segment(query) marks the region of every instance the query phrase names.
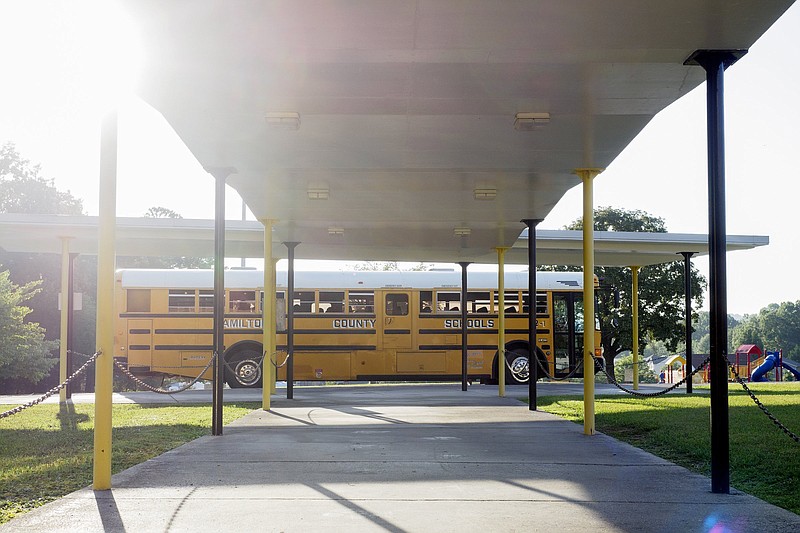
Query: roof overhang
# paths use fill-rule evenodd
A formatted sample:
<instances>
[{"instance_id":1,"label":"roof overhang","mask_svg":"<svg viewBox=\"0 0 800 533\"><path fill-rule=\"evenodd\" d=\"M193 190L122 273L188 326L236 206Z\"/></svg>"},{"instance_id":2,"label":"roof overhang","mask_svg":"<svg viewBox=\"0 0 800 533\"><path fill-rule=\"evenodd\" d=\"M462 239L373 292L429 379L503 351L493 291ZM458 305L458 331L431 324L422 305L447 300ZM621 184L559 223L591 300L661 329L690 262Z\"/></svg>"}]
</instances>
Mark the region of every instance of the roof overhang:
<instances>
[{"instance_id":1,"label":"roof overhang","mask_svg":"<svg viewBox=\"0 0 800 533\"><path fill-rule=\"evenodd\" d=\"M116 255L210 257L214 256L214 220L155 218L118 218L116 229ZM98 218L85 216L29 215L0 214L0 247L8 251L51 253L61 253L63 239L68 239L70 253L97 254ZM626 232L595 232L595 263L600 266L642 266L678 260L680 252L696 252L698 256L708 254L708 236L701 234L641 233ZM553 230L538 230L537 235L537 259L539 264L581 265L583 239L581 231ZM252 221L226 221L226 257L264 258L264 228L261 223ZM339 247L298 246L296 252L297 259L353 260ZM727 251L748 250L769 244L768 236L751 236L729 235L727 239ZM510 264L527 264L527 233L525 231L506 254L506 262ZM286 248L273 236L274 257L286 257ZM497 259L496 254L485 254L479 263L494 264ZM420 260L417 256L402 258L411 262Z\"/></svg>"},{"instance_id":2,"label":"roof overhang","mask_svg":"<svg viewBox=\"0 0 800 533\"><path fill-rule=\"evenodd\" d=\"M138 94L161 113L205 168L234 168L226 181L239 191L257 219L275 219L275 240L300 242L315 258L446 261L489 261L495 247L516 243L523 219L544 219L566 191L579 183L575 168L608 166L655 115L704 81L703 68L683 64L698 49L748 49L791 4L792 0L604 0L499 2L495 0L377 0L359 3L348 0L268 1L203 0L124 0L141 33L145 57Z\"/></svg>"}]
</instances>

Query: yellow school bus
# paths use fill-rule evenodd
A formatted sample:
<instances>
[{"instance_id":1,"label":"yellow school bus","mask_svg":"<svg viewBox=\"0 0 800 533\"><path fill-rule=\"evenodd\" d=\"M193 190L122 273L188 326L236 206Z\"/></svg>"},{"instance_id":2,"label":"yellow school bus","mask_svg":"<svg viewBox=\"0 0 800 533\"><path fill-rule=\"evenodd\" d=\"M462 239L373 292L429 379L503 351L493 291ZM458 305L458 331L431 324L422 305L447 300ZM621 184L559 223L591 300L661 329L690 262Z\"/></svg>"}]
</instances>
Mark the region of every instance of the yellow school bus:
<instances>
[{"instance_id":1,"label":"yellow school bus","mask_svg":"<svg viewBox=\"0 0 800 533\"><path fill-rule=\"evenodd\" d=\"M460 381L462 369L461 306L466 304L468 333L468 379L494 383L498 377L498 367L506 372L507 384L528 382L529 371L527 271L505 273L504 309L500 309L496 272L469 272L466 303L461 301L461 273L453 271L359 271L353 272L295 271L294 295L287 296L287 272L277 272L276 310L277 354L263 354L262 340L263 273L259 270L226 270L225 276L224 357L226 382L232 387L261 387L264 364L278 364L278 380L285 379L287 308L293 306L293 373L296 381ZM115 356L134 374L197 377L213 354L213 270L164 270L124 269L116 272ZM536 315L536 352L545 375L555 378L582 377L583 315L583 274L566 272L538 272L537 276ZM505 313L505 364L498 366L498 316ZM601 363L600 332L595 324L594 355ZM210 369L202 378L211 379Z\"/></svg>"}]
</instances>

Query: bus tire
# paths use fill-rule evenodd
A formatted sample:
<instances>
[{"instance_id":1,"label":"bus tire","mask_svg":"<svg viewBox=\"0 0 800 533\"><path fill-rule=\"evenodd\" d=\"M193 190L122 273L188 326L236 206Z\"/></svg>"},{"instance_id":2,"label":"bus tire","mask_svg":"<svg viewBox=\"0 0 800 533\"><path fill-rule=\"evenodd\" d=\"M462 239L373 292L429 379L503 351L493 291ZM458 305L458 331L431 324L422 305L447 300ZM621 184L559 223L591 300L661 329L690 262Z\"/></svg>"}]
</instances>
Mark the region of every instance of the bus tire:
<instances>
[{"instance_id":1,"label":"bus tire","mask_svg":"<svg viewBox=\"0 0 800 533\"><path fill-rule=\"evenodd\" d=\"M518 342L507 345L506 350L506 384L521 384L528 383L531 369L529 360L530 354L528 343ZM536 349L537 357L540 363L544 368L548 368L546 358L543 352L537 347ZM543 372L537 368L537 380L543 378Z\"/></svg>"},{"instance_id":2,"label":"bus tire","mask_svg":"<svg viewBox=\"0 0 800 533\"><path fill-rule=\"evenodd\" d=\"M258 388L262 386L263 380L263 370L260 362L262 358L260 351L251 346L247 346L225 355L225 382L232 388Z\"/></svg>"}]
</instances>

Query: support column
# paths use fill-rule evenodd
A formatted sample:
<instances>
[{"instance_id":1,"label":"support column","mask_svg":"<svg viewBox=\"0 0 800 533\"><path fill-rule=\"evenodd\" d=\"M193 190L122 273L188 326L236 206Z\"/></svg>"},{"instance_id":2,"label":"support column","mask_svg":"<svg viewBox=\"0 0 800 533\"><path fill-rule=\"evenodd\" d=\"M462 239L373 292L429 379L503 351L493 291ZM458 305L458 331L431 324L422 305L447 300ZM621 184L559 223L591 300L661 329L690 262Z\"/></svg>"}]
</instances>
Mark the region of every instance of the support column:
<instances>
[{"instance_id":1,"label":"support column","mask_svg":"<svg viewBox=\"0 0 800 533\"><path fill-rule=\"evenodd\" d=\"M294 256L295 248L301 243L297 242L284 242L283 244L288 248L288 257L287 294L285 300L287 311L287 369L286 373L287 393L287 399L293 399L294 361L294 307L293 303L294 299Z\"/></svg>"},{"instance_id":2,"label":"support column","mask_svg":"<svg viewBox=\"0 0 800 533\"><path fill-rule=\"evenodd\" d=\"M225 237L225 183L227 176L237 171L232 167L205 169L215 178L215 226L214 237L215 241L214 278L213 346L217 358L213 367L212 378L212 435L219 436L223 434L223 397L225 372L224 359L225 350L224 333L225 294L224 279Z\"/></svg>"},{"instance_id":3,"label":"support column","mask_svg":"<svg viewBox=\"0 0 800 533\"><path fill-rule=\"evenodd\" d=\"M467 391L468 371L468 334L467 311L467 301L468 289L467 268L470 262L458 262L462 269L461 296L461 312L462 362L461 368L462 376L462 391Z\"/></svg>"},{"instance_id":4,"label":"support column","mask_svg":"<svg viewBox=\"0 0 800 533\"><path fill-rule=\"evenodd\" d=\"M638 279L640 266L631 266L632 280L632 291L631 295L632 307L632 345L633 367L633 390L639 390L639 305L638 296L639 288Z\"/></svg>"},{"instance_id":5,"label":"support column","mask_svg":"<svg viewBox=\"0 0 800 533\"><path fill-rule=\"evenodd\" d=\"M529 354L529 410L537 410L538 355L536 348L536 295L537 291L536 276L536 227L541 221L541 219L524 219L520 221L525 224L528 230L528 332Z\"/></svg>"},{"instance_id":6,"label":"support column","mask_svg":"<svg viewBox=\"0 0 800 533\"><path fill-rule=\"evenodd\" d=\"M69 332L69 291L70 281L69 277L70 271L69 237L60 237L62 244L61 268L60 317L60 339L59 344L60 348L59 355L59 383L63 383L67 378L69 374L68 334ZM66 402L68 396L66 387L60 389L59 394L59 399L60 403Z\"/></svg>"},{"instance_id":7,"label":"support column","mask_svg":"<svg viewBox=\"0 0 800 533\"><path fill-rule=\"evenodd\" d=\"M689 57L685 64L703 66L707 76L707 116L709 239L710 347L711 461L711 484L713 493L730 493L730 468L728 400L727 325L726 248L724 117L724 70L745 54L746 50L698 50Z\"/></svg>"},{"instance_id":8,"label":"support column","mask_svg":"<svg viewBox=\"0 0 800 533\"><path fill-rule=\"evenodd\" d=\"M277 264L279 260L278 258L273 258L272 269L272 275L271 284L270 303L273 315L275 318L275 336L273 339L274 344L273 348L276 355L276 363L277 361L277 300L276 296L277 288ZM277 391L277 368L274 367L270 384L270 393L274 395Z\"/></svg>"},{"instance_id":9,"label":"support column","mask_svg":"<svg viewBox=\"0 0 800 533\"><path fill-rule=\"evenodd\" d=\"M692 360L693 351L692 342L692 317L691 300L692 296L691 289L691 258L696 252L680 252L684 259L684 278L685 300L685 372L687 377L686 384L686 394L692 394L692 382L689 375L693 369Z\"/></svg>"},{"instance_id":10,"label":"support column","mask_svg":"<svg viewBox=\"0 0 800 533\"><path fill-rule=\"evenodd\" d=\"M584 324L583 351L584 379L584 435L595 435L594 375L595 314L594 309L594 226L593 197L593 179L603 170L596 168L581 168L574 171L581 178L583 185L583 255L584 269L583 286Z\"/></svg>"},{"instance_id":11,"label":"support column","mask_svg":"<svg viewBox=\"0 0 800 533\"><path fill-rule=\"evenodd\" d=\"M75 306L74 297L75 293L74 288L74 262L79 253L70 253L69 258L67 300L67 334L66 338L67 346L67 354L66 358L67 366L67 374L70 375L75 371L74 358L74 326L75 322L74 318ZM66 396L69 400L72 394L75 390L75 384L69 384L66 388ZM87 392L90 392L88 385L89 376L94 374L87 374Z\"/></svg>"},{"instance_id":12,"label":"support column","mask_svg":"<svg viewBox=\"0 0 800 533\"><path fill-rule=\"evenodd\" d=\"M272 231L275 220L263 219L261 221L264 226L264 256L262 318L262 325L263 333L262 344L264 356L262 362L262 410L270 410L271 404L272 383L274 383L276 370L273 364L272 359L276 351L276 322L274 300L275 302L274 273L275 265L272 247Z\"/></svg>"},{"instance_id":13,"label":"support column","mask_svg":"<svg viewBox=\"0 0 800 533\"><path fill-rule=\"evenodd\" d=\"M114 321L114 289L116 201L118 115L114 110L104 118L101 128L98 234L98 255L96 336L97 350L101 353L95 361L95 419L93 461L93 490L107 490L111 488L112 416Z\"/></svg>"},{"instance_id":14,"label":"support column","mask_svg":"<svg viewBox=\"0 0 800 533\"><path fill-rule=\"evenodd\" d=\"M505 392L506 357L505 354L505 320L504 281L504 258L505 252L509 249L506 247L496 247L498 258L498 342L497 348L498 354L497 365L498 393L500 397L505 397Z\"/></svg>"}]
</instances>

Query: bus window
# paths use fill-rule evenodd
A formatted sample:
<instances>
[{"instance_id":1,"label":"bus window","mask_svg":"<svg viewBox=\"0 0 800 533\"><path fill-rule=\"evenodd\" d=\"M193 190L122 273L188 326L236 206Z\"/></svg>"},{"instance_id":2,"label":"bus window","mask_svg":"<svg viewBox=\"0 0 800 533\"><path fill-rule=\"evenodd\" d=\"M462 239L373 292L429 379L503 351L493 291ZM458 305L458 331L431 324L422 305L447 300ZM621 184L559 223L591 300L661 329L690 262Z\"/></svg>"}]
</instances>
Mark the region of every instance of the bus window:
<instances>
[{"instance_id":1,"label":"bus window","mask_svg":"<svg viewBox=\"0 0 800 533\"><path fill-rule=\"evenodd\" d=\"M319 296L319 312L328 313L340 313L344 312L344 291L320 291Z\"/></svg>"},{"instance_id":2,"label":"bus window","mask_svg":"<svg viewBox=\"0 0 800 533\"><path fill-rule=\"evenodd\" d=\"M505 313L519 313L521 308L519 293L518 291L504 291L504 303ZM499 295L495 290L494 296L495 300L494 301L495 308L499 310Z\"/></svg>"},{"instance_id":3,"label":"bus window","mask_svg":"<svg viewBox=\"0 0 800 533\"><path fill-rule=\"evenodd\" d=\"M544 293L537 293L536 300L536 316L548 316L547 303L547 295ZM523 301L523 313L527 313L528 311L529 300L527 291L523 291L522 295Z\"/></svg>"},{"instance_id":4,"label":"bus window","mask_svg":"<svg viewBox=\"0 0 800 533\"><path fill-rule=\"evenodd\" d=\"M432 291L428 291L422 290L420 293L420 313L431 313L432 311L433 294Z\"/></svg>"},{"instance_id":5,"label":"bus window","mask_svg":"<svg viewBox=\"0 0 800 533\"><path fill-rule=\"evenodd\" d=\"M360 292L350 291L348 295L348 305L350 313L369 313L374 314L374 292L370 291L358 291Z\"/></svg>"},{"instance_id":6,"label":"bus window","mask_svg":"<svg viewBox=\"0 0 800 533\"><path fill-rule=\"evenodd\" d=\"M229 311L248 312L255 312L255 290L231 290L229 293Z\"/></svg>"},{"instance_id":7,"label":"bus window","mask_svg":"<svg viewBox=\"0 0 800 533\"><path fill-rule=\"evenodd\" d=\"M212 290L201 289L199 292L199 312L213 312L214 308L214 291Z\"/></svg>"},{"instance_id":8,"label":"bus window","mask_svg":"<svg viewBox=\"0 0 800 533\"><path fill-rule=\"evenodd\" d=\"M127 305L126 312L150 312L150 299L151 291L148 289L127 289Z\"/></svg>"},{"instance_id":9,"label":"bus window","mask_svg":"<svg viewBox=\"0 0 800 533\"><path fill-rule=\"evenodd\" d=\"M489 292L473 292L469 291L467 295L467 309L469 313L489 313L491 309L491 301Z\"/></svg>"},{"instance_id":10,"label":"bus window","mask_svg":"<svg viewBox=\"0 0 800 533\"><path fill-rule=\"evenodd\" d=\"M168 310L171 312L195 312L195 290L191 289L170 289L168 293Z\"/></svg>"},{"instance_id":11,"label":"bus window","mask_svg":"<svg viewBox=\"0 0 800 533\"><path fill-rule=\"evenodd\" d=\"M295 291L292 305L295 313L313 313L315 310L315 291Z\"/></svg>"},{"instance_id":12,"label":"bus window","mask_svg":"<svg viewBox=\"0 0 800 533\"><path fill-rule=\"evenodd\" d=\"M460 306L461 296L460 292L441 291L437 291L436 296L436 306L437 312L456 312L460 310Z\"/></svg>"},{"instance_id":13,"label":"bus window","mask_svg":"<svg viewBox=\"0 0 800 533\"><path fill-rule=\"evenodd\" d=\"M386 316L404 316L408 315L408 310L409 304L408 299L408 295L404 293L391 293L386 295Z\"/></svg>"}]
</instances>

